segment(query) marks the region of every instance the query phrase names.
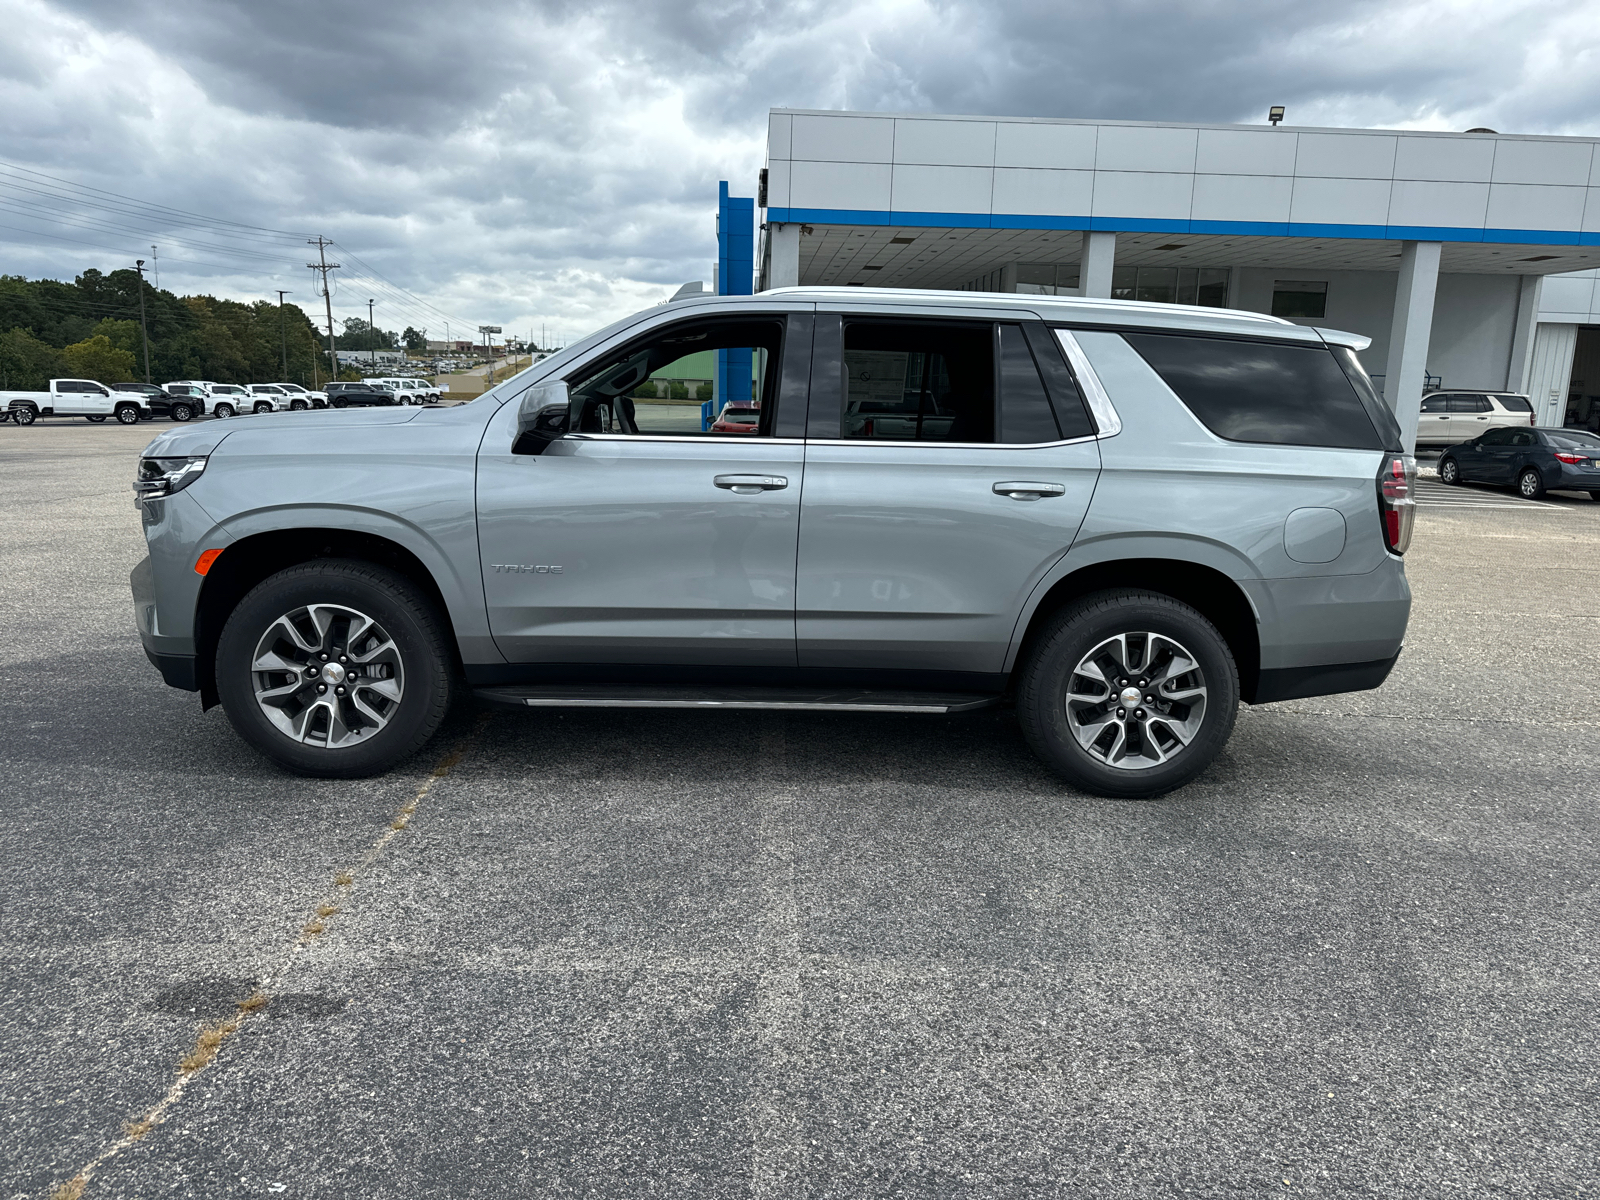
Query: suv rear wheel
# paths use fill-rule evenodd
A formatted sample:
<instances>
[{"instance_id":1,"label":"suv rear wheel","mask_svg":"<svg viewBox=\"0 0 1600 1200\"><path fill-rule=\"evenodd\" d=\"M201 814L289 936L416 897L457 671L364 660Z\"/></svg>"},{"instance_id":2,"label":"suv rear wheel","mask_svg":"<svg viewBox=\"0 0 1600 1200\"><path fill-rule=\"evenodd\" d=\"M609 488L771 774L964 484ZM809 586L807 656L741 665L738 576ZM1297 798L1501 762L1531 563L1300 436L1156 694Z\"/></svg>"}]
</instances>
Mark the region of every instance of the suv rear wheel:
<instances>
[{"instance_id":1,"label":"suv rear wheel","mask_svg":"<svg viewBox=\"0 0 1600 1200\"><path fill-rule=\"evenodd\" d=\"M280 571L252 589L229 616L216 651L216 682L221 702L236 731L263 753L297 774L337 778L364 777L385 771L416 752L438 729L452 700L453 667L441 618L410 581L385 568L355 560L321 560Z\"/></svg>"},{"instance_id":2,"label":"suv rear wheel","mask_svg":"<svg viewBox=\"0 0 1600 1200\"><path fill-rule=\"evenodd\" d=\"M1142 591L1106 591L1082 598L1053 615L1035 646L1018 682L1017 709L1024 733L1034 752L1072 784L1090 793L1115 798L1150 798L1186 784L1212 763L1230 736L1239 700L1238 671L1229 647L1215 627L1195 609L1169 597Z\"/></svg>"}]
</instances>

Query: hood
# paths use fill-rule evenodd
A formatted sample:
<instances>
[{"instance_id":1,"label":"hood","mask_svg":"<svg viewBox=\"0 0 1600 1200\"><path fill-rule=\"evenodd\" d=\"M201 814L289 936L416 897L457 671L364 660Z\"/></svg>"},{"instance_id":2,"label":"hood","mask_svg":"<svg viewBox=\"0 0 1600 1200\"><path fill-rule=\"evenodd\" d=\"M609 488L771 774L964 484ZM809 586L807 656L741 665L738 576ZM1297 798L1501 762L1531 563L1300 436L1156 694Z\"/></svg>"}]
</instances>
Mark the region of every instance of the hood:
<instances>
[{"instance_id":1,"label":"hood","mask_svg":"<svg viewBox=\"0 0 1600 1200\"><path fill-rule=\"evenodd\" d=\"M141 457L196 457L210 455L222 441L235 431L229 421L209 421L197 427L183 427L167 430L152 440L141 453Z\"/></svg>"},{"instance_id":2,"label":"hood","mask_svg":"<svg viewBox=\"0 0 1600 1200\"><path fill-rule=\"evenodd\" d=\"M229 436L256 431L292 429L298 433L308 428L349 430L380 425L397 425L409 423L425 410L417 407L394 408L287 411L207 421L199 426L175 428L164 432L151 441L142 453L143 457L181 457L210 455Z\"/></svg>"}]
</instances>

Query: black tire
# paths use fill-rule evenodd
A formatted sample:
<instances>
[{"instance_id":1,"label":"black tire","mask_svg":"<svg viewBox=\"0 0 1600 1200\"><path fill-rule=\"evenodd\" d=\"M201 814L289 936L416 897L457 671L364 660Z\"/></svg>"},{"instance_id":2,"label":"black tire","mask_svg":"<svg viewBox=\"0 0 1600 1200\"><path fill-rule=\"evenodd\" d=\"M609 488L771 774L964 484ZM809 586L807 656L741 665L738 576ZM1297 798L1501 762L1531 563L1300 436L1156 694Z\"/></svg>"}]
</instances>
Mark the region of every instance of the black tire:
<instances>
[{"instance_id":1,"label":"black tire","mask_svg":"<svg viewBox=\"0 0 1600 1200\"><path fill-rule=\"evenodd\" d=\"M1600 490L1592 490L1588 493L1593 500L1600 501Z\"/></svg>"},{"instance_id":2,"label":"black tire","mask_svg":"<svg viewBox=\"0 0 1600 1200\"><path fill-rule=\"evenodd\" d=\"M290 411L304 411L309 407L304 400L296 399L291 401L290 406Z\"/></svg>"},{"instance_id":3,"label":"black tire","mask_svg":"<svg viewBox=\"0 0 1600 1200\"><path fill-rule=\"evenodd\" d=\"M1440 462L1439 469L1440 482L1448 485L1460 485L1463 481L1460 472L1459 465L1455 459L1447 457Z\"/></svg>"},{"instance_id":4,"label":"black tire","mask_svg":"<svg viewBox=\"0 0 1600 1200\"><path fill-rule=\"evenodd\" d=\"M232 418L235 414L235 410L232 404L225 402L214 405L213 410L213 415L220 419Z\"/></svg>"},{"instance_id":5,"label":"black tire","mask_svg":"<svg viewBox=\"0 0 1600 1200\"><path fill-rule=\"evenodd\" d=\"M114 416L121 425L133 425L138 423L141 418L140 410L136 405L124 404L116 407Z\"/></svg>"},{"instance_id":6,"label":"black tire","mask_svg":"<svg viewBox=\"0 0 1600 1200\"><path fill-rule=\"evenodd\" d=\"M11 410L12 420L20 426L31 426L37 418L37 414L33 408L23 405Z\"/></svg>"},{"instance_id":7,"label":"black tire","mask_svg":"<svg viewBox=\"0 0 1600 1200\"><path fill-rule=\"evenodd\" d=\"M436 733L452 702L456 683L444 620L410 580L385 568L362 561L323 559L282 570L253 588L229 615L217 647L215 671L219 697L234 729L260 752L296 774L329 778L360 778L385 772L411 756ZM281 616L313 603L346 606L372 618L391 638L403 668L403 691L385 725L348 747L336 748L299 742L273 724L256 700L252 665L259 640Z\"/></svg>"},{"instance_id":8,"label":"black tire","mask_svg":"<svg viewBox=\"0 0 1600 1200\"><path fill-rule=\"evenodd\" d=\"M187 422L194 416L191 405L178 403L170 406L168 415L173 422Z\"/></svg>"},{"instance_id":9,"label":"black tire","mask_svg":"<svg viewBox=\"0 0 1600 1200\"><path fill-rule=\"evenodd\" d=\"M336 397L331 402L333 408L342 409L348 407L349 401L343 397Z\"/></svg>"},{"instance_id":10,"label":"black tire","mask_svg":"<svg viewBox=\"0 0 1600 1200\"><path fill-rule=\"evenodd\" d=\"M1546 489L1542 474L1536 468L1528 467L1519 474L1516 486L1518 494L1523 498L1529 500L1538 500L1544 496Z\"/></svg>"},{"instance_id":11,"label":"black tire","mask_svg":"<svg viewBox=\"0 0 1600 1200\"><path fill-rule=\"evenodd\" d=\"M1070 783L1084 791L1109 798L1143 799L1162 795L1191 781L1212 763L1231 735L1239 700L1238 672L1230 647L1215 627L1197 610L1165 595L1135 590L1113 590L1084 596L1054 614L1038 637L1019 676L1016 705L1024 735L1036 755ZM1081 744L1072 729L1067 690L1086 655L1116 635L1142 633L1172 640L1188 651L1203 677L1204 705L1189 741L1153 765L1127 769L1112 766ZM1163 731L1155 736L1173 738L1172 724L1156 720L1138 728ZM1113 704L1118 680L1109 680L1106 700ZM1178 713L1181 707L1168 702L1168 712ZM1115 722L1130 729L1136 722ZM1186 671L1174 679L1192 679Z\"/></svg>"},{"instance_id":12,"label":"black tire","mask_svg":"<svg viewBox=\"0 0 1600 1200\"><path fill-rule=\"evenodd\" d=\"M104 414L98 414L96 415L86 415L85 419L92 423L104 423L109 417Z\"/></svg>"}]
</instances>

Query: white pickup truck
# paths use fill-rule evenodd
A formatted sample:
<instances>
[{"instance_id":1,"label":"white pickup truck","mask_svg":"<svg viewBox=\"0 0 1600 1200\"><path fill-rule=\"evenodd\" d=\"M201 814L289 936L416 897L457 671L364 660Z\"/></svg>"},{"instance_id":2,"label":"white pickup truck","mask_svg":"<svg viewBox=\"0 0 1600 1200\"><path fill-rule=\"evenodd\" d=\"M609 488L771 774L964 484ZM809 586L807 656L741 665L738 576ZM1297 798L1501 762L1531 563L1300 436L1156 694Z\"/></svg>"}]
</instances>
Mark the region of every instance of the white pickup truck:
<instances>
[{"instance_id":1,"label":"white pickup truck","mask_svg":"<svg viewBox=\"0 0 1600 1200\"><path fill-rule=\"evenodd\" d=\"M131 425L140 421L142 413L140 397L115 391L93 380L69 379L51 379L48 391L0 391L0 402L9 417L19 425L30 425L40 416L83 416L92 422L102 422L113 416L122 424Z\"/></svg>"}]
</instances>

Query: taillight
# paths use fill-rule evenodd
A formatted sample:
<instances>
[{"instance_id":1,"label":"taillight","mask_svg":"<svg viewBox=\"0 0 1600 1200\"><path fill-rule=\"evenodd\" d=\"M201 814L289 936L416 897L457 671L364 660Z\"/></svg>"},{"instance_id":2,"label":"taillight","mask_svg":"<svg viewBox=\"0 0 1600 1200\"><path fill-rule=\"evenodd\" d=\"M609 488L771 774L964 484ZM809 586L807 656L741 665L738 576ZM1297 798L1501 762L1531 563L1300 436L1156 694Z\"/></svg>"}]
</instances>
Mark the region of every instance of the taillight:
<instances>
[{"instance_id":1,"label":"taillight","mask_svg":"<svg viewBox=\"0 0 1600 1200\"><path fill-rule=\"evenodd\" d=\"M1409 455L1386 455L1377 478L1378 497L1385 539L1389 550L1398 555L1404 554L1410 542L1415 512L1415 458Z\"/></svg>"},{"instance_id":2,"label":"taillight","mask_svg":"<svg viewBox=\"0 0 1600 1200\"><path fill-rule=\"evenodd\" d=\"M1585 462L1585 456L1581 455L1557 451L1554 456L1557 460L1566 464L1575 465Z\"/></svg>"}]
</instances>

